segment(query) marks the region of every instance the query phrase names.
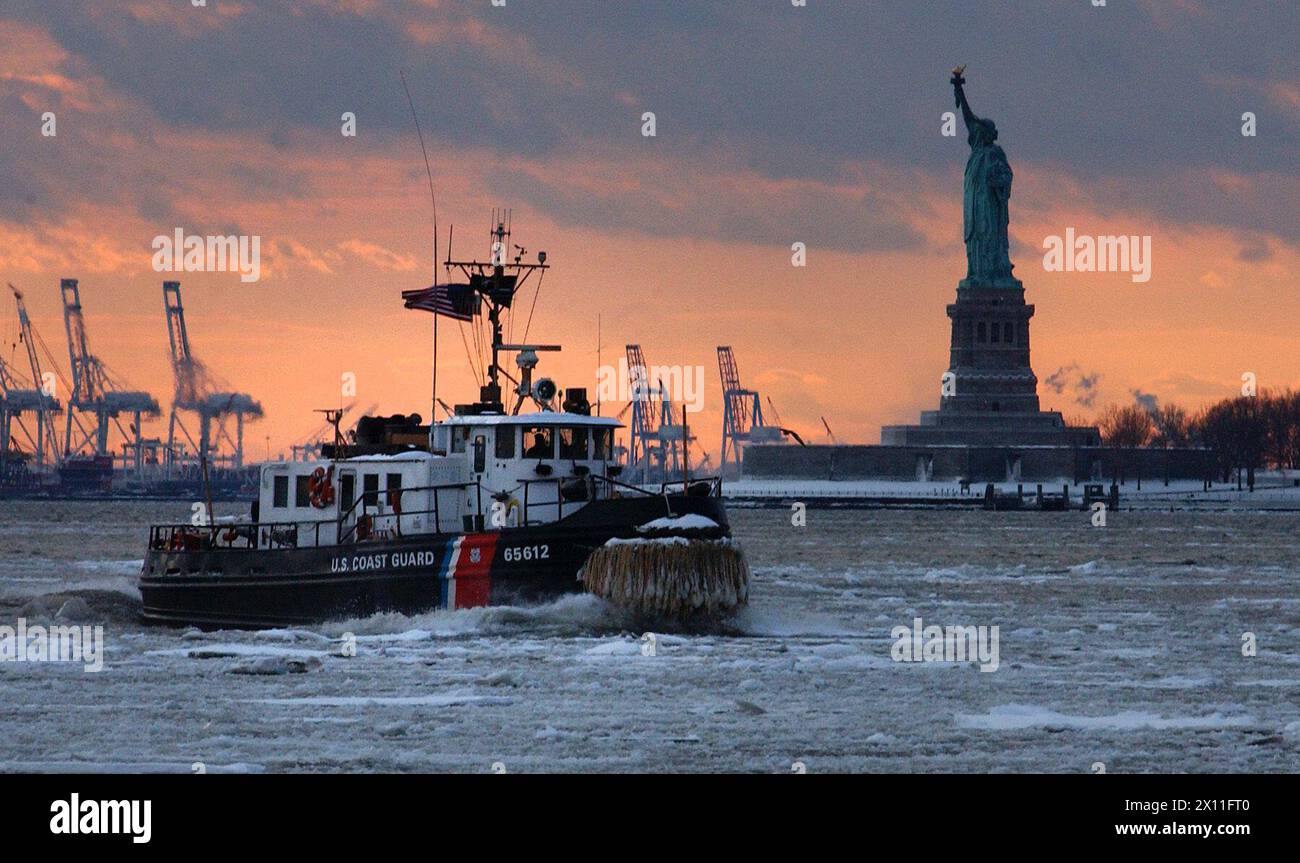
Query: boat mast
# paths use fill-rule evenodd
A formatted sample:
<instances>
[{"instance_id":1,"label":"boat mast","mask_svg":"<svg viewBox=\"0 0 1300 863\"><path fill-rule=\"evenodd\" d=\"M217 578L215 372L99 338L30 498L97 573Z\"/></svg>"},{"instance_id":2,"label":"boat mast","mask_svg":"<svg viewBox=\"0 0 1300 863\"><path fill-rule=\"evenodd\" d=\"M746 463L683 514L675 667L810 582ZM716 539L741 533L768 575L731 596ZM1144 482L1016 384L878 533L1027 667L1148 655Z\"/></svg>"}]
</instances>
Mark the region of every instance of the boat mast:
<instances>
[{"instance_id":1,"label":"boat mast","mask_svg":"<svg viewBox=\"0 0 1300 863\"><path fill-rule=\"evenodd\" d=\"M491 361L487 370L487 383L481 387L478 408L485 412L504 412L499 367L500 353L524 350L559 351L559 346L543 345L518 345L505 343L502 334L502 311L511 308L516 293L534 273L542 273L548 269L545 251L538 251L536 263L525 263L522 259L526 250L517 246L513 261L507 258L512 231L507 227L508 213L494 210L491 232L491 258L486 262L447 259L446 269L457 268L463 273L480 302L485 303L492 336Z\"/></svg>"}]
</instances>

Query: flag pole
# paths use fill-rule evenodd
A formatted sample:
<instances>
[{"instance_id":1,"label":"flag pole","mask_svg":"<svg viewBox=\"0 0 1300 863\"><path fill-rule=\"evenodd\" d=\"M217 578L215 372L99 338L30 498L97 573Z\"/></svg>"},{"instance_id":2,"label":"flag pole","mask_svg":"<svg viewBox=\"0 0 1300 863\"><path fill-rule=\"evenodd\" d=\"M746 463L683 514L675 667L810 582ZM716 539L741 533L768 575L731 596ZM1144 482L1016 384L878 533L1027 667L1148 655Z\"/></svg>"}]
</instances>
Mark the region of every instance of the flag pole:
<instances>
[{"instance_id":1,"label":"flag pole","mask_svg":"<svg viewBox=\"0 0 1300 863\"><path fill-rule=\"evenodd\" d=\"M438 348L438 320L439 316L436 311L433 315L433 356L432 379L432 401L430 423L430 450L433 450L434 429L436 422L436 414L438 405L437 386L438 368L437 364ZM435 234L435 244L433 275L433 280L435 287L437 280L437 243Z\"/></svg>"},{"instance_id":2,"label":"flag pole","mask_svg":"<svg viewBox=\"0 0 1300 863\"><path fill-rule=\"evenodd\" d=\"M399 75L406 95L421 148L427 175L433 212L433 285L436 294L438 259L438 232L436 198L430 165L417 113L405 78L404 71L399 69ZM438 314L435 309L433 325L432 392L429 441L429 449L433 450L437 406L437 358L438 336Z\"/></svg>"}]
</instances>

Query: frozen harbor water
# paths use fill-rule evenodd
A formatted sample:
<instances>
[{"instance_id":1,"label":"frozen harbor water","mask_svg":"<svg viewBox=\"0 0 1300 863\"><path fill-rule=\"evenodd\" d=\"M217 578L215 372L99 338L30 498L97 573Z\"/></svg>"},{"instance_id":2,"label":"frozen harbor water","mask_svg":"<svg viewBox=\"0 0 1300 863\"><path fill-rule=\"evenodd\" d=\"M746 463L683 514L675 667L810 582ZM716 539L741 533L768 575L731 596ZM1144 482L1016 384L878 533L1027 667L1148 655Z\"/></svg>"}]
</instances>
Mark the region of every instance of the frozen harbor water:
<instances>
[{"instance_id":1,"label":"frozen harbor water","mask_svg":"<svg viewBox=\"0 0 1300 863\"><path fill-rule=\"evenodd\" d=\"M0 624L58 609L66 593L81 595L105 630L105 670L86 674L78 664L0 662L0 768L8 770L157 770L322 771L746 771L788 773L798 761L809 771L1089 771L1100 761L1108 772L1289 771L1300 769L1300 535L1294 515L1278 513L1112 512L1106 528L1092 528L1087 513L997 513L965 510L807 511L807 527L792 527L788 509L736 510L733 525L754 569L750 608L725 632L644 634L595 598L577 595L548 605L371 618L291 631L206 633L144 626L133 584L146 522L187 519L187 504L6 502L0 503ZM999 626L999 669L985 674L973 663L901 663L892 661L890 629L921 617L927 625ZM1254 633L1258 655L1242 656L1242 635Z\"/></svg>"}]
</instances>

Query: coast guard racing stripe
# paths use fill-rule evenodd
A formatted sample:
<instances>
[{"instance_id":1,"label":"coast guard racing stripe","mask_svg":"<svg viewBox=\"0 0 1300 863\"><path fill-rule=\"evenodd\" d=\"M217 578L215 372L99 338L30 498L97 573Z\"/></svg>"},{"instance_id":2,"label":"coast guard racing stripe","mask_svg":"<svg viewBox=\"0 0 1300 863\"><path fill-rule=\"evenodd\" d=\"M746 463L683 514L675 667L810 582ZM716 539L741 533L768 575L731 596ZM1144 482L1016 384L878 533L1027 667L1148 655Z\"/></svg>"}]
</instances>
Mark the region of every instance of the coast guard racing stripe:
<instances>
[{"instance_id":1,"label":"coast guard racing stripe","mask_svg":"<svg viewBox=\"0 0 1300 863\"><path fill-rule=\"evenodd\" d=\"M442 607L450 610L485 606L489 603L490 587L490 570L495 553L498 533L483 533L462 536L450 541L440 569Z\"/></svg>"}]
</instances>

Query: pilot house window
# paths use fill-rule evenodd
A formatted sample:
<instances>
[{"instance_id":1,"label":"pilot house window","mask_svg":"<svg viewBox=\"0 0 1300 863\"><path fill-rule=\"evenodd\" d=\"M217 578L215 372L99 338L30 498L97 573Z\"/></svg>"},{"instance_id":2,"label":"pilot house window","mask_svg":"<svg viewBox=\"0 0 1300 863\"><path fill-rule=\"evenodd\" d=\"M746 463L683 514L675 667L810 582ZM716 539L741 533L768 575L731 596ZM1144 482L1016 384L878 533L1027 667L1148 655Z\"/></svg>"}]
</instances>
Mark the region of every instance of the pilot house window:
<instances>
[{"instance_id":1,"label":"pilot house window","mask_svg":"<svg viewBox=\"0 0 1300 863\"><path fill-rule=\"evenodd\" d=\"M559 459L585 460L587 456L587 428L560 428L559 433Z\"/></svg>"},{"instance_id":2,"label":"pilot house window","mask_svg":"<svg viewBox=\"0 0 1300 863\"><path fill-rule=\"evenodd\" d=\"M610 450L609 443L612 431L611 429L593 429L593 437L592 458L598 460L604 460L610 457Z\"/></svg>"},{"instance_id":3,"label":"pilot house window","mask_svg":"<svg viewBox=\"0 0 1300 863\"><path fill-rule=\"evenodd\" d=\"M514 459L516 451L516 426L498 426L495 430L495 455L497 459Z\"/></svg>"},{"instance_id":4,"label":"pilot house window","mask_svg":"<svg viewBox=\"0 0 1300 863\"><path fill-rule=\"evenodd\" d=\"M554 457L554 448L553 429L549 427L531 427L523 430L524 447L524 458L550 459Z\"/></svg>"},{"instance_id":5,"label":"pilot house window","mask_svg":"<svg viewBox=\"0 0 1300 863\"><path fill-rule=\"evenodd\" d=\"M460 426L452 429L451 433L452 437L451 447L453 453L462 453L466 451L466 447L470 434L470 428L467 426Z\"/></svg>"},{"instance_id":6,"label":"pilot house window","mask_svg":"<svg viewBox=\"0 0 1300 863\"><path fill-rule=\"evenodd\" d=\"M305 475L300 475L295 477L295 507L300 508L304 508L310 506L309 482L309 477Z\"/></svg>"},{"instance_id":7,"label":"pilot house window","mask_svg":"<svg viewBox=\"0 0 1300 863\"><path fill-rule=\"evenodd\" d=\"M273 492L272 507L277 508L286 508L288 505L288 476L282 475L274 476L273 483Z\"/></svg>"}]
</instances>

